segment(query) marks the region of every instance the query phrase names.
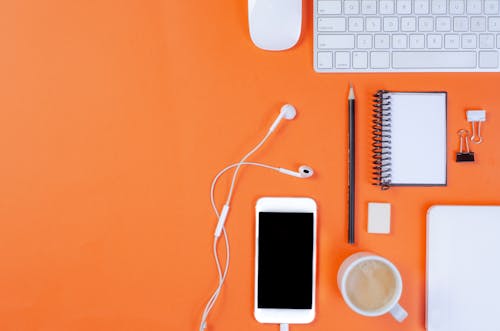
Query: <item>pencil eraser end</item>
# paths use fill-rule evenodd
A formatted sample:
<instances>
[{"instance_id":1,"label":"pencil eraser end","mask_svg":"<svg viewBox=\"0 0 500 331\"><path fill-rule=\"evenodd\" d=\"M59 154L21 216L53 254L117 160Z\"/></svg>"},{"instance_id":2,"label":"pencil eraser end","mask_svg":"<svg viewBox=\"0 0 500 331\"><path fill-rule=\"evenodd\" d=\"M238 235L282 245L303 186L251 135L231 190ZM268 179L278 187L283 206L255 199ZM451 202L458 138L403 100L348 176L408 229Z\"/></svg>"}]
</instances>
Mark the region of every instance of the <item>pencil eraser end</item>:
<instances>
[{"instance_id":1,"label":"pencil eraser end","mask_svg":"<svg viewBox=\"0 0 500 331\"><path fill-rule=\"evenodd\" d=\"M390 203L379 203L369 202L368 205L368 233L385 234L390 234Z\"/></svg>"}]
</instances>

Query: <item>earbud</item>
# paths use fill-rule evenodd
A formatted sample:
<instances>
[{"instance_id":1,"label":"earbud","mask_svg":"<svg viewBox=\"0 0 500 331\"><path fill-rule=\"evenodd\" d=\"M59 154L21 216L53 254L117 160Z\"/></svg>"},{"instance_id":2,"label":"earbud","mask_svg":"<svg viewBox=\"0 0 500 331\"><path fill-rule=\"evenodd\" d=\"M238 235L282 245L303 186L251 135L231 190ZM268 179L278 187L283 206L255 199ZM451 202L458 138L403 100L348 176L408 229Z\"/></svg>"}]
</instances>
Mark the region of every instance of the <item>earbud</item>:
<instances>
[{"instance_id":1,"label":"earbud","mask_svg":"<svg viewBox=\"0 0 500 331\"><path fill-rule=\"evenodd\" d=\"M289 104L286 104L280 108L280 114L284 114L283 115L286 119L291 120L295 118L296 114L296 110L294 106Z\"/></svg>"},{"instance_id":2,"label":"earbud","mask_svg":"<svg viewBox=\"0 0 500 331\"><path fill-rule=\"evenodd\" d=\"M276 128L282 119L284 118L288 120L291 120L295 118L297 112L296 111L295 107L289 104L286 104L281 107L280 113L269 129L269 132L273 132Z\"/></svg>"},{"instance_id":3,"label":"earbud","mask_svg":"<svg viewBox=\"0 0 500 331\"><path fill-rule=\"evenodd\" d=\"M303 165L299 167L299 173L300 173L302 178L308 178L313 176L314 172L312 168L308 166Z\"/></svg>"},{"instance_id":4,"label":"earbud","mask_svg":"<svg viewBox=\"0 0 500 331\"><path fill-rule=\"evenodd\" d=\"M290 170L284 168L280 168L277 170L281 173L300 178L307 178L311 177L314 173L313 169L308 166L303 165L299 167L298 172Z\"/></svg>"}]
</instances>

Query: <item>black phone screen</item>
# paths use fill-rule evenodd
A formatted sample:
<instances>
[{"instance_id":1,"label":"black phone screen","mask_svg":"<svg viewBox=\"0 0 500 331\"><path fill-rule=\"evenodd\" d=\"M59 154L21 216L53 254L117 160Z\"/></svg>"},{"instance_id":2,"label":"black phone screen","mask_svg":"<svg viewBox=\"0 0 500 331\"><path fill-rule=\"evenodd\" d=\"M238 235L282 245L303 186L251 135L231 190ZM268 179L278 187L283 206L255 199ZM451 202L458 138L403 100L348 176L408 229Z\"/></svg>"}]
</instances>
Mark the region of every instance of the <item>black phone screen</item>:
<instances>
[{"instance_id":1,"label":"black phone screen","mask_svg":"<svg viewBox=\"0 0 500 331\"><path fill-rule=\"evenodd\" d=\"M258 247L257 304L258 308L299 309L312 309L313 285L314 222L314 213L259 212Z\"/></svg>"}]
</instances>

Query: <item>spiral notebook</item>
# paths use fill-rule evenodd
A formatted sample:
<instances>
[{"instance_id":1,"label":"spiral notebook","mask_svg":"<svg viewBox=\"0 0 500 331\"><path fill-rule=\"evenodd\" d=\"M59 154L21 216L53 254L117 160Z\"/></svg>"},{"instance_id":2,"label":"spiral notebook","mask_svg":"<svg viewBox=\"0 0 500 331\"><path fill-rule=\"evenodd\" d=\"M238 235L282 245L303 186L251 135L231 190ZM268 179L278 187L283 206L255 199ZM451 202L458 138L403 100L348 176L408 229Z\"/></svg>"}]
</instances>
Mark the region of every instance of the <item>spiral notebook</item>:
<instances>
[{"instance_id":1,"label":"spiral notebook","mask_svg":"<svg viewBox=\"0 0 500 331\"><path fill-rule=\"evenodd\" d=\"M374 184L386 189L393 185L422 186L446 185L447 173L446 151L447 145L446 131L447 105L447 92L393 92L381 90L375 94L373 129L373 142Z\"/></svg>"}]
</instances>

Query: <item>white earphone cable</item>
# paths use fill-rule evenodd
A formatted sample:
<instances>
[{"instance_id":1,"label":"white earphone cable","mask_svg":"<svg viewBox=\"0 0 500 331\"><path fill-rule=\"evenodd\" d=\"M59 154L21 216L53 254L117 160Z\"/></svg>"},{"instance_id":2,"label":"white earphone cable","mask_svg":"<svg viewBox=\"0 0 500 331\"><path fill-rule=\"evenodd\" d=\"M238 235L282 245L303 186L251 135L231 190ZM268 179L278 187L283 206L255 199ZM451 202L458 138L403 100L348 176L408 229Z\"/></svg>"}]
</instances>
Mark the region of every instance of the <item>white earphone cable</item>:
<instances>
[{"instance_id":1,"label":"white earphone cable","mask_svg":"<svg viewBox=\"0 0 500 331\"><path fill-rule=\"evenodd\" d=\"M230 165L221 170L214 178L211 188L211 199L212 207L216 213L217 217L219 217L219 213L216 206L214 198L215 186L218 179L227 171L233 168L238 167L238 168L242 166L243 165L249 165L256 166L273 170L279 171L279 167L275 167L265 164L253 162L239 162Z\"/></svg>"},{"instance_id":2,"label":"white earphone cable","mask_svg":"<svg viewBox=\"0 0 500 331\"><path fill-rule=\"evenodd\" d=\"M226 249L226 255L224 271L222 271L221 265L218 254L217 247L219 236L214 236L213 252L219 278L219 282L217 287L207 303L203 312L199 330L202 331L206 328L208 316L220 294L221 290L226 279L229 266L230 256L230 252L228 236L223 224L222 227L222 235L223 233ZM237 163L231 165L221 170L215 177L212 182L210 194L212 207L218 219L219 219L220 215L216 205L214 196L215 188L218 179L228 170L236 167L235 171L234 171L228 196L226 201L225 206L229 206L232 196L237 175L241 166L244 165L254 165L279 171L279 168L278 168L263 164L251 162L245 162L248 158L258 150L265 143L272 133L273 131L269 130L261 141Z\"/></svg>"},{"instance_id":3,"label":"white earphone cable","mask_svg":"<svg viewBox=\"0 0 500 331\"><path fill-rule=\"evenodd\" d=\"M229 192L226 202L226 205L229 205L231 200L235 183L237 175L242 164L253 154L265 143L272 133L273 131L269 130L262 140L249 152L238 162L235 171L234 171Z\"/></svg>"},{"instance_id":4,"label":"white earphone cable","mask_svg":"<svg viewBox=\"0 0 500 331\"><path fill-rule=\"evenodd\" d=\"M225 241L226 251L226 263L224 268L224 272L222 272L220 261L217 252L217 239L218 238L214 237L214 244L213 251L218 273L219 277L219 284L218 286L209 300L206 306L202 316L202 321L200 327L200 331L206 327L206 321L210 312L214 305L219 295L225 280L227 273L229 265L229 259L230 253L228 237L225 228L223 228L222 233L224 237ZM219 216L219 213L216 207L214 196L215 191L215 187L218 180L224 173L233 168L244 165L249 165L256 166L273 170L279 171L279 167L275 167L265 164L253 162L239 162L228 166L222 170L217 174L212 182L210 195L213 209L217 216Z\"/></svg>"},{"instance_id":5,"label":"white earphone cable","mask_svg":"<svg viewBox=\"0 0 500 331\"><path fill-rule=\"evenodd\" d=\"M220 263L217 251L217 243L218 239L214 236L214 242L213 251L218 273L219 277L219 284L206 305L206 306L202 315L202 319L200 325L200 331L204 330L206 327L206 321L210 312L214 305L219 295L225 280L227 273L229 265L229 252L230 254L228 237L225 228L222 231L225 240L226 250L226 262L224 272L222 272Z\"/></svg>"}]
</instances>

